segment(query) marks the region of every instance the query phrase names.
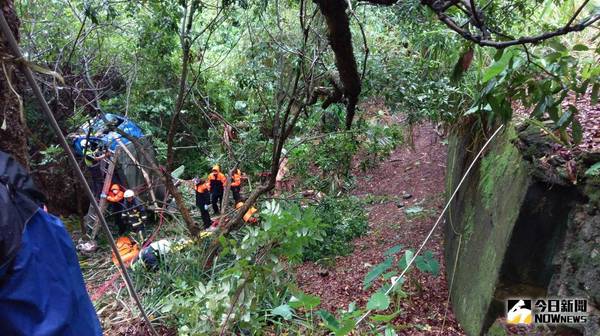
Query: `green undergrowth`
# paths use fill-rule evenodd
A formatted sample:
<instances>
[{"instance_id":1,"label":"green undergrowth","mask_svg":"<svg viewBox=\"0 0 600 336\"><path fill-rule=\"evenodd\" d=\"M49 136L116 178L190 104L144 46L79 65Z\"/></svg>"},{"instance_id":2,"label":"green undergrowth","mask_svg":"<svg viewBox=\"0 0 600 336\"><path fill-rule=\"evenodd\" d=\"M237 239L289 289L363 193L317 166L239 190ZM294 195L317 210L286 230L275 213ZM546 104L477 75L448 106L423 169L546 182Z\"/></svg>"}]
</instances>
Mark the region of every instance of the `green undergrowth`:
<instances>
[{"instance_id":1,"label":"green undergrowth","mask_svg":"<svg viewBox=\"0 0 600 336\"><path fill-rule=\"evenodd\" d=\"M319 204L315 206L315 214L323 224L324 230L324 237L323 241L316 242L310 245L304 254L304 259L314 261L331 257L347 255L353 251L352 240L366 233L368 229L368 217L365 208L365 203L356 197L352 196L342 196L340 197L325 197Z\"/></svg>"},{"instance_id":2,"label":"green undergrowth","mask_svg":"<svg viewBox=\"0 0 600 336\"><path fill-rule=\"evenodd\" d=\"M402 301L407 300L416 290L420 290L415 276L416 272L428 273L432 276L440 276L440 265L432 251L425 251L416 257L414 249L406 249L401 245L396 245L384 252L385 260L371 269L363 280L363 290L375 288L366 305L358 305L354 302L350 303L347 308L340 309L335 312L319 309L320 298L299 292L293 293L284 303L272 310L272 314L279 316L282 323L289 330L298 330L304 335L322 335L327 334L321 329L326 328L330 333L341 336L354 334L361 335L387 335L392 336L406 329L414 329L420 331L432 330L428 324L399 324L392 322L404 313L401 307ZM414 257L414 262L409 269L408 265ZM362 320L362 324L357 324L358 320Z\"/></svg>"},{"instance_id":3,"label":"green undergrowth","mask_svg":"<svg viewBox=\"0 0 600 336\"><path fill-rule=\"evenodd\" d=\"M246 226L230 235L217 239L220 247L217 257L209 258L212 240L208 238L194 244L182 244L164 257L158 270L153 272L143 267L136 267L133 273L136 286L144 300L144 305L157 323L177 329L179 335L201 335L218 333L221 328L238 335L254 330L261 330L271 323L270 310L287 297L288 288L293 280L291 269L292 265L301 261L304 252L309 245L323 239L323 227L313 209L301 209L296 205L282 205L272 202L264 205L261 215L262 222L261 226Z\"/></svg>"},{"instance_id":4,"label":"green undergrowth","mask_svg":"<svg viewBox=\"0 0 600 336\"><path fill-rule=\"evenodd\" d=\"M196 243L192 243L171 239L175 244L172 252L165 255L156 271L152 271L140 265L133 268L133 280L143 299L144 306L157 324L176 329L179 335L203 335L217 334L224 328L228 333L243 334L260 330L297 330L303 334L320 326L311 322L316 316L301 314L290 316L290 321L282 320L278 314L287 314L284 308L272 311L294 297L302 297L302 293L294 287L294 265L305 260L315 260L347 254L352 251L351 240L367 231L367 217L361 201L354 197L336 197L325 197L319 204L302 207L293 202L268 202L260 204L261 212L261 224L257 226L246 226L218 240L219 252L215 258L209 258L212 238L206 238Z\"/></svg>"}]
</instances>

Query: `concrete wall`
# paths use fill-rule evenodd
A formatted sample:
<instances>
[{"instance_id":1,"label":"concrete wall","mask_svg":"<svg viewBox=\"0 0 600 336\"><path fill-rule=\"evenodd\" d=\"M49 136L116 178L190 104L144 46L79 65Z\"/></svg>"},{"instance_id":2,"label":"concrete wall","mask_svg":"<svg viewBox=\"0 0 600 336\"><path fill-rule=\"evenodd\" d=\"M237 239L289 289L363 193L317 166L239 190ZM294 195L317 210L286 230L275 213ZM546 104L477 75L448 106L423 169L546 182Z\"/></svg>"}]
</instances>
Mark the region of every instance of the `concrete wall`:
<instances>
[{"instance_id":1,"label":"concrete wall","mask_svg":"<svg viewBox=\"0 0 600 336\"><path fill-rule=\"evenodd\" d=\"M497 318L504 316L504 299L511 297L587 297L591 313L590 323L577 327L575 331L583 335L600 335L600 315L597 310L600 305L600 176L587 176L583 173L593 164L600 161L600 153L591 155L583 154L568 162L555 155L552 144L535 129L521 127L519 132L512 126L508 126L493 141L462 186L447 214L445 232L445 251L447 278L453 282L451 296L454 311L461 325L469 335L484 335ZM484 138L478 131L463 129L449 136L449 148L446 191L449 196L483 144ZM576 172L577 180L572 179L573 168ZM502 329L495 326L494 335Z\"/></svg>"},{"instance_id":2,"label":"concrete wall","mask_svg":"<svg viewBox=\"0 0 600 336\"><path fill-rule=\"evenodd\" d=\"M511 142L516 136L513 128L508 128L498 135L485 154L475 167L457 195L449 210L446 223L446 247L445 251L448 279L455 278L451 295L454 311L464 330L470 335L479 335L483 329L488 327L486 318L496 287L504 256L523 200L531 182L528 173L527 165L521 158L519 151ZM449 140L447 187L448 196L453 191L475 155L483 143L483 139L478 139L474 136L475 132L464 132L462 136L452 135ZM458 262L454 273L453 266L459 244Z\"/></svg>"}]
</instances>

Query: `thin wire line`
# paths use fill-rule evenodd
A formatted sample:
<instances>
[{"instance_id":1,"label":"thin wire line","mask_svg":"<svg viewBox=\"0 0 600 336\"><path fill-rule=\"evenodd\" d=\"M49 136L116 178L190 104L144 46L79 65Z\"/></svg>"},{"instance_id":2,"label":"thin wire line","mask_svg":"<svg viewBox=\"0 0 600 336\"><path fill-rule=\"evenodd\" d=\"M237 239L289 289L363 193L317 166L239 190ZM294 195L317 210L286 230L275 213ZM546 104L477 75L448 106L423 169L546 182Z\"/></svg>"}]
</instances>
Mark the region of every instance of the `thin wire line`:
<instances>
[{"instance_id":1,"label":"thin wire line","mask_svg":"<svg viewBox=\"0 0 600 336\"><path fill-rule=\"evenodd\" d=\"M396 285L403 277L428 241L439 224L444 215L452 201L456 195L459 189L463 183L473 167L486 148L489 144L504 126L505 125L500 125L497 129L492 135L485 143L481 149L471 163L467 170L464 174L444 208L442 212L438 218L430 231L405 268L399 276L392 281L392 285L390 287L385 293L386 296L393 290ZM367 317L368 317L373 310L369 310L359 318L355 324L355 328Z\"/></svg>"}]
</instances>

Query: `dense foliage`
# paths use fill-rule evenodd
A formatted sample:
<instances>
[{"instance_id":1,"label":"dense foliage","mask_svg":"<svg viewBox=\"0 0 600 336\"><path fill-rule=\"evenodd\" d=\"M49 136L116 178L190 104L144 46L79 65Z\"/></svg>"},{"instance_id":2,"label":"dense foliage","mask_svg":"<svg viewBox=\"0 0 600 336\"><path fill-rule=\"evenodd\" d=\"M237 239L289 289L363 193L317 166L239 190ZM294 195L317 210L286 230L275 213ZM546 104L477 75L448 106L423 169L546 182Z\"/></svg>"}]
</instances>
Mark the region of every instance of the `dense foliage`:
<instances>
[{"instance_id":1,"label":"dense foliage","mask_svg":"<svg viewBox=\"0 0 600 336\"><path fill-rule=\"evenodd\" d=\"M370 6L366 0L342 13L348 13L353 49L362 85L361 101L352 129L344 129L349 97L343 96L341 59L331 48L330 28L316 1L127 1L93 0L89 1L19 1L17 10L22 22L21 44L28 60L60 74L64 84L48 72L38 74L47 99L65 134L101 112L121 113L137 121L152 140L160 165L170 169L185 165L182 179L205 175L213 164L219 163L226 170L238 166L251 177L246 187L254 190L277 171L280 155L289 157L290 177L298 189L325 196L310 205L296 193L256 194L262 222L196 244L182 243L179 252L167 256L160 270L154 273L137 268L134 279L155 322L176 329L183 336L227 330L236 334L292 330L304 335L325 328L340 336L350 333L358 316L376 310L365 328L374 334L394 335L394 330L386 325L400 313L398 301L407 298L402 286L411 273L405 268L415 252L399 247L387 252L387 260L373 268L364 281L365 289L380 285L365 307L352 306L338 314L317 310L319 299L300 292L293 286L292 264L302 261L335 260L335 256L351 253L353 239L368 231L365 201L348 195L354 186L353 172L372 168L401 144L409 142L411 126L424 120L448 127L460 125L465 118L476 120L480 130L512 119L516 104L530 109L530 113L521 117L547 131L558 142L570 147L581 140L581 125L572 97L588 94L596 104L600 85L598 29L500 48L484 48L447 28L426 1L404 1L389 7ZM491 0L483 10L490 29L504 32L504 41L567 25L580 4L573 1ZM55 145L30 94L23 94L24 112L30 126L38 124L29 140L33 168L48 171L47 191L70 174L62 150ZM430 252L424 252L414 260L418 270L437 275L440 267ZM446 13L464 27L474 28L470 11L453 7ZM176 240L187 234L175 212L172 229L163 235ZM600 10L592 3L578 14L593 18ZM184 188L183 205L193 207L192 190ZM383 101L384 108L377 108L368 98ZM279 203L268 198L285 198Z\"/></svg>"},{"instance_id":2,"label":"dense foliage","mask_svg":"<svg viewBox=\"0 0 600 336\"><path fill-rule=\"evenodd\" d=\"M367 217L363 202L355 197L327 197L320 201L315 210L316 217L320 219L324 228L324 237L322 241L316 241L309 245L307 249L303 254L306 259L315 261L324 258L345 255L351 252L353 247L350 242L355 238L365 233L368 228Z\"/></svg>"},{"instance_id":3,"label":"dense foliage","mask_svg":"<svg viewBox=\"0 0 600 336\"><path fill-rule=\"evenodd\" d=\"M288 284L291 280L289 271L292 264L301 260L304 252L313 241L323 239L323 225L313 211L309 209L300 210L296 205L284 209L277 203L271 202L261 214L263 222L260 227L247 226L226 239L220 241L222 252L214 261L209 261L206 248L209 243L197 245L190 242L183 242L178 249L177 254L167 254L159 270L155 274L140 266L135 278L138 287L145 298L147 307L157 315L162 316L167 324L176 327L180 335L191 335L204 334L227 328L237 333L263 329L269 321L270 310L288 296Z\"/></svg>"}]
</instances>

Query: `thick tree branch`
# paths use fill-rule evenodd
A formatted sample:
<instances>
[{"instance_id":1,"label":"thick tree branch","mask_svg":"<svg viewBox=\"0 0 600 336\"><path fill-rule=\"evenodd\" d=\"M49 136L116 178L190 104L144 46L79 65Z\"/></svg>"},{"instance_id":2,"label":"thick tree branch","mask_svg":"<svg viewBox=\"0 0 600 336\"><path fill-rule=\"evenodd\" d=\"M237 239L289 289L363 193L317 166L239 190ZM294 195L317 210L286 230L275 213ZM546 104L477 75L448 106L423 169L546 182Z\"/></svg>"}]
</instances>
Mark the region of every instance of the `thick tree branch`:
<instances>
[{"instance_id":1,"label":"thick tree branch","mask_svg":"<svg viewBox=\"0 0 600 336\"><path fill-rule=\"evenodd\" d=\"M522 37L507 41L496 41L487 39L483 39L479 36L474 35L463 28L459 27L450 17L443 13L439 13L438 18L451 29L461 35L462 37L479 45L493 47L499 49L515 45L534 44L554 37L564 35L573 32L581 31L600 20L600 14L592 16L578 24L563 27L550 32L543 33L538 35Z\"/></svg>"},{"instance_id":2,"label":"thick tree branch","mask_svg":"<svg viewBox=\"0 0 600 336\"><path fill-rule=\"evenodd\" d=\"M347 100L346 125L347 130L351 127L361 89L361 81L356 62L353 50L352 39L349 23L349 18L346 12L347 4L346 0L314 0L326 20L328 31L328 39L335 56L336 67L337 67L343 87L343 93Z\"/></svg>"},{"instance_id":3,"label":"thick tree branch","mask_svg":"<svg viewBox=\"0 0 600 336\"><path fill-rule=\"evenodd\" d=\"M590 0L585 0L578 8L565 25L552 31L546 32L531 36L525 36L508 40L499 41L490 39L489 32L493 30L487 27L483 13L475 7L475 1L471 0L466 1L454 0L422 0L421 3L429 8L437 14L439 20L449 28L468 40L482 46L487 46L499 49L516 45L535 44L554 37L564 35L573 32L579 32L592 25L600 20L600 14L594 14L576 24L574 22ZM473 34L466 28L461 26L449 16L445 13L449 8L454 6L463 10L469 18L469 24L479 30L481 34ZM396 4L399 0L360 0L363 2L378 5L383 5L390 6ZM506 37L504 33L496 32L494 33L502 37Z\"/></svg>"}]
</instances>

